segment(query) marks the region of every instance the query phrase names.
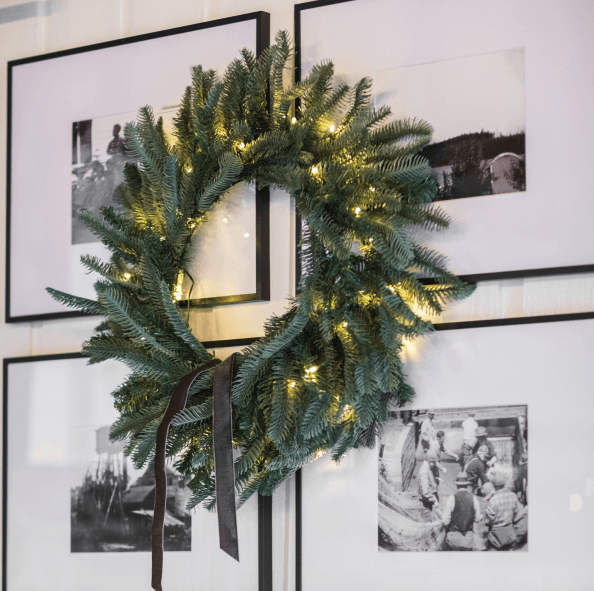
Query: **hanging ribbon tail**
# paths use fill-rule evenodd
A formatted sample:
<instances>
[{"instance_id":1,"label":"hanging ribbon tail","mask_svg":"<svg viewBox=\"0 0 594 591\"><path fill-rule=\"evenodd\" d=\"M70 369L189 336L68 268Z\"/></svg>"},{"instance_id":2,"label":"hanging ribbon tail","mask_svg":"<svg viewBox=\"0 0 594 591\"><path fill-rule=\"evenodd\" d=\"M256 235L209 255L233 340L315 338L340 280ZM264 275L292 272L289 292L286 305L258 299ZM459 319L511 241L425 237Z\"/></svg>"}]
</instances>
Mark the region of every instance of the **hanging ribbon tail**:
<instances>
[{"instance_id":1,"label":"hanging ribbon tail","mask_svg":"<svg viewBox=\"0 0 594 591\"><path fill-rule=\"evenodd\" d=\"M215 369L214 382L213 438L214 442L215 474L216 495L219 529L220 548L239 562L238 538L235 499L235 481L232 439L233 439L231 391L235 353Z\"/></svg>"},{"instance_id":2,"label":"hanging ribbon tail","mask_svg":"<svg viewBox=\"0 0 594 591\"><path fill-rule=\"evenodd\" d=\"M156 591L162 591L163 551L163 528L166 508L167 484L165 467L166 461L166 448L169 426L174 416L186 407L190 387L198 376L221 363L220 360L215 359L199 367L184 377L174 391L171 396L167 409L157 430L154 466L156 485L154 511L152 526L152 577L151 586Z\"/></svg>"}]
</instances>

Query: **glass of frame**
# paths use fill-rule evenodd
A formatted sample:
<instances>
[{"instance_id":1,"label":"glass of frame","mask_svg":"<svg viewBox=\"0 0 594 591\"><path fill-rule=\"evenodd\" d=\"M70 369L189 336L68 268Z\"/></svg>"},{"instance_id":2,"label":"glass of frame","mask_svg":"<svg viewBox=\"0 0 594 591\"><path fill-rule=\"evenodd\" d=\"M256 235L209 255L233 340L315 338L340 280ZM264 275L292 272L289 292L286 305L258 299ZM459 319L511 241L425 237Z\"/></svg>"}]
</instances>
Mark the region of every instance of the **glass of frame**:
<instances>
[{"instance_id":1,"label":"glass of frame","mask_svg":"<svg viewBox=\"0 0 594 591\"><path fill-rule=\"evenodd\" d=\"M392 410L375 450L354 450L337 464L325 456L303 468L297 506L304 540L300 551L297 590L322 587L351 588L441 588L474 589L479 578L485 591L507 588L548 589L588 589L594 584L590 555L594 527L593 480L591 475L594 402L591 395L594 372L588 358L594 344L594 319L495 326L487 321L473 329L444 330L408 346L405 365L410 384L415 388L416 398L404 407ZM483 457L478 453L466 457L466 432L469 428L477 438L484 430L490 457L497 456L493 471L503 475L500 483L489 472L488 458L484 466L493 487L508 495L517 538L510 552L487 551L481 556L442 551L446 531L435 514L423 507L424 492L421 471L427 472L423 442L431 428L444 433L441 463L437 482L440 511L445 514L449 498L461 489L455 483L464 461L468 481ZM473 488L481 517L499 511L491 490L474 474ZM475 550L485 550L497 544L489 537L497 522L484 519L474 534ZM480 494L474 485L482 485Z\"/></svg>"},{"instance_id":2,"label":"glass of frame","mask_svg":"<svg viewBox=\"0 0 594 591\"><path fill-rule=\"evenodd\" d=\"M3 569L5 590L53 588L66 590L115 588L146 589L150 584L151 569L150 528L154 498L154 476L150 470L137 472L122 452L124 446L109 443L108 426L118 417L109 394L125 379L126 369L122 363L110 362L89 366L80 354L4 359L4 446L3 450L4 492ZM182 591L196 588L196 584L213 589L259 589L259 579L271 574L271 547L270 508L263 498L252 498L237 512L241 563L237 563L219 549L217 516L202 509L190 512L185 509L188 493L185 479L168 466L168 501L164 535L164 586ZM217 354L228 355L239 349L224 342L211 344Z\"/></svg>"},{"instance_id":3,"label":"glass of frame","mask_svg":"<svg viewBox=\"0 0 594 591\"><path fill-rule=\"evenodd\" d=\"M47 286L85 297L94 297L94 275L86 274L78 259L82 253L108 258L108 251L78 223L78 214L82 208L94 211L112 202L114 189L121 181L125 156L121 129L143 105L150 104L157 113L171 116L190 80L190 67L199 64L222 72L243 47L258 53L269 44L269 14L260 12L9 62L8 67L8 176L6 322L78 316L79 312L67 312L44 291ZM212 214L225 230L214 236L212 232L196 241L196 269L190 269L190 275L203 279L190 296L192 306L269 299L268 193L246 186L237 188ZM242 256L222 257L225 247ZM211 260L219 259L218 274ZM199 261L209 260L207 267Z\"/></svg>"},{"instance_id":4,"label":"glass of frame","mask_svg":"<svg viewBox=\"0 0 594 591\"><path fill-rule=\"evenodd\" d=\"M389 105L397 117L424 117L435 127L435 146L429 156L446 200L438 203L453 220L448 232L420 235L421 241L449 257L452 272L471 281L594 271L594 245L588 223L594 215L588 168L574 165L584 159L594 127L594 117L581 89L591 87L594 57L588 24L593 16L592 7L576 1L556 0L535 20L533 15L539 4L531 0L520 5L512 0L491 3L486 0L443 3L382 0L331 1L306 2L295 7L297 61L302 77L319 61L330 58L336 66L337 80L352 84L365 75L373 77L376 106ZM560 31L559 20L572 24Z\"/></svg>"}]
</instances>

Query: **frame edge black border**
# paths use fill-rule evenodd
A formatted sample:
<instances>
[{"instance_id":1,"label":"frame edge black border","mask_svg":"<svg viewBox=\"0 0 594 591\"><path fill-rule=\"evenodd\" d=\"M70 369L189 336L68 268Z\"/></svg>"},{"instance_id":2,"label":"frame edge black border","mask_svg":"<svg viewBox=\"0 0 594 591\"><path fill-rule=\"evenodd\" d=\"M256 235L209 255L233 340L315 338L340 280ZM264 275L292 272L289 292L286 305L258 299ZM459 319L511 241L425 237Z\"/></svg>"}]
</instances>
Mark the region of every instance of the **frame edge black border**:
<instances>
[{"instance_id":1,"label":"frame edge black border","mask_svg":"<svg viewBox=\"0 0 594 591\"><path fill-rule=\"evenodd\" d=\"M12 157L12 75L14 67L31 63L120 46L145 41L252 20L256 20L256 55L260 55L270 45L270 13L263 11L257 11L248 13L129 37L13 60L7 61L7 140L6 163L6 241L5 274L5 324L98 316L75 311L67 311L11 316L11 217L12 205L11 201L12 187L11 169ZM256 214L256 282L257 288L255 294L242 294L235 296L223 296L209 299L206 303L191 304L192 307L202 307L250 301L268 301L270 297L269 232L269 206L266 211L268 220L262 220ZM268 239L268 252L257 251L266 244ZM257 190L256 197L256 208L258 213L259 194L261 191ZM264 198L265 203L269 204L269 199Z\"/></svg>"},{"instance_id":2,"label":"frame edge black border","mask_svg":"<svg viewBox=\"0 0 594 591\"><path fill-rule=\"evenodd\" d=\"M435 324L433 328L437 331L459 330L469 328L480 328L547 323L594 319L594 312L566 314L501 319ZM295 540L296 548L295 552L296 558L295 591L302 591L302 576L303 561L302 556L303 538L302 479L302 468L295 472L295 509L296 513Z\"/></svg>"},{"instance_id":3,"label":"frame edge black border","mask_svg":"<svg viewBox=\"0 0 594 591\"><path fill-rule=\"evenodd\" d=\"M84 359L89 357L81 352L49 354L33 356L27 356L3 358L3 380L2 407L3 411L2 422L3 427L2 438L2 567L2 591L8 591L8 548L7 544L8 528L8 403L8 370L10 365L29 362L54 361L73 359ZM258 591L272 591L273 580L272 497L264 497L258 494ZM226 347L248 345L256 341L259 337L249 337L249 338L203 342L202 344L207 348L222 348Z\"/></svg>"},{"instance_id":4,"label":"frame edge black border","mask_svg":"<svg viewBox=\"0 0 594 591\"><path fill-rule=\"evenodd\" d=\"M505 271L467 274L458 276L461 280L472 283L501 280L520 279L584 273L594 273L594 262L593 264L531 269L520 269ZM295 81L300 82L302 77L301 58L301 12L304 10L355 1L356 0L316 0L294 5L295 54ZM295 260L295 290L297 293L301 275L301 267L299 258L302 224L300 215L296 211L295 238L296 251Z\"/></svg>"}]
</instances>

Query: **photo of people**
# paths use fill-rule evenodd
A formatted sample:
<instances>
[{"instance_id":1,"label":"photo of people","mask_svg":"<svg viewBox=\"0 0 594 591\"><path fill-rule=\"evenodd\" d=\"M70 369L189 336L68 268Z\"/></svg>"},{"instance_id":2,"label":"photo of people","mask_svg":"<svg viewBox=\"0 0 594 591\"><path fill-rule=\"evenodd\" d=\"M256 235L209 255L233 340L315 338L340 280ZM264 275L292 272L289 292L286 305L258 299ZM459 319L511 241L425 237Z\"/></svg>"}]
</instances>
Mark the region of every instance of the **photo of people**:
<instances>
[{"instance_id":1,"label":"photo of people","mask_svg":"<svg viewBox=\"0 0 594 591\"><path fill-rule=\"evenodd\" d=\"M124 167L127 162L136 162L133 151L126 146L125 137L125 124L136 121L137 113L132 112L117 115L101 117L90 120L74 122L72 126L72 237L71 244L99 242L98 238L79 219L81 210L87 210L99 218L101 207L118 207L118 188L124 181ZM170 132L173 116L178 106L168 106L155 113L155 119L162 115L166 128L166 133Z\"/></svg>"},{"instance_id":2,"label":"photo of people","mask_svg":"<svg viewBox=\"0 0 594 591\"><path fill-rule=\"evenodd\" d=\"M381 551L526 551L528 547L527 535L528 511L528 483L527 406L495 406L460 409L429 409L410 411L392 411L380 439L378 485L378 546Z\"/></svg>"}]
</instances>

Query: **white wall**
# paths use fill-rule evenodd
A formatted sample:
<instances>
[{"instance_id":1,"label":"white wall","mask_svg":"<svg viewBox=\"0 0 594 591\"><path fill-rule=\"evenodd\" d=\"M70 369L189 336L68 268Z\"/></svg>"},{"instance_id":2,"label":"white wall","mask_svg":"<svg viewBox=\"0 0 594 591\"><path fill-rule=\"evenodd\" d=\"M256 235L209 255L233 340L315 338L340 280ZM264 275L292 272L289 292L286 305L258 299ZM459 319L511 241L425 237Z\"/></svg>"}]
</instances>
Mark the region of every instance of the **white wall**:
<instances>
[{"instance_id":1,"label":"white wall","mask_svg":"<svg viewBox=\"0 0 594 591\"><path fill-rule=\"evenodd\" d=\"M293 30L293 0L136 0L55 0L51 3L39 2L39 15L12 21L18 13L19 0L0 0L0 163L0 186L5 186L6 126L6 95L7 61L11 60L139 34L261 10L271 13L271 37L279 29ZM481 285L477 293L471 300L456 307L444 317L445 321L588 311L594 310L594 276L590 274L546 279L495 281ZM4 324L5 273L3 265L0 278L0 357L10 357L79 351L82 342L92 334L97 319L79 319L11 324ZM5 226L6 194L3 190L0 194L0 259L5 261ZM276 237L287 254L286 266L293 260L290 235ZM277 573L277 582L295 576L287 566L284 573ZM275 504L282 512L290 506L282 497ZM282 524L276 523L274 532L281 535Z\"/></svg>"}]
</instances>

